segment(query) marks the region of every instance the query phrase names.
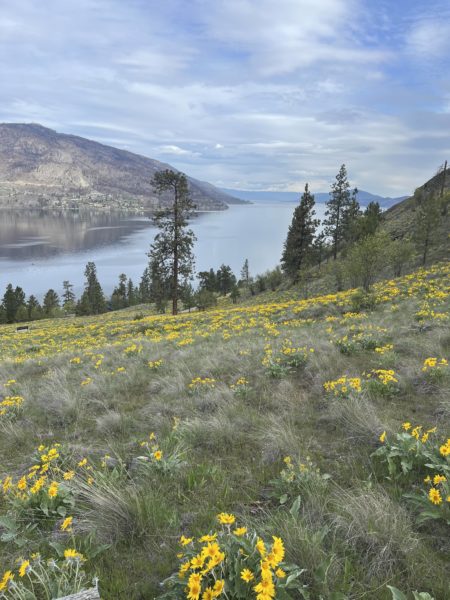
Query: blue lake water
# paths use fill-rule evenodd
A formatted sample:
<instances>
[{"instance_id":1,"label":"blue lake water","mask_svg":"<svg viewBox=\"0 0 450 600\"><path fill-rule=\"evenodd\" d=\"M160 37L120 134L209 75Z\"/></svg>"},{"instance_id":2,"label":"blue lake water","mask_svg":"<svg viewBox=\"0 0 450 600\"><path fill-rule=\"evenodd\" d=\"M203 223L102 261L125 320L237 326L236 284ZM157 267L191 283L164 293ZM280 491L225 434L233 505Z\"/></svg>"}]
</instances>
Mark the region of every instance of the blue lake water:
<instances>
[{"instance_id":1,"label":"blue lake water","mask_svg":"<svg viewBox=\"0 0 450 600\"><path fill-rule=\"evenodd\" d=\"M146 254L157 231L149 218L121 213L112 213L30 210L24 211L0 210L0 298L8 283L21 286L27 295L34 294L40 297L50 288L62 293L62 281L67 280L74 284L77 296L82 292L84 281L83 271L88 260L96 263L98 276L105 293L110 294L117 282L120 273L126 273L137 284L148 261ZM199 213L190 224L198 239L195 245L196 271L216 269L223 263L230 265L237 277L246 257L253 275L274 267L279 263L283 245L296 203L287 202L277 203L263 203L230 206L227 211ZM316 204L317 217L323 217L326 205Z\"/></svg>"}]
</instances>

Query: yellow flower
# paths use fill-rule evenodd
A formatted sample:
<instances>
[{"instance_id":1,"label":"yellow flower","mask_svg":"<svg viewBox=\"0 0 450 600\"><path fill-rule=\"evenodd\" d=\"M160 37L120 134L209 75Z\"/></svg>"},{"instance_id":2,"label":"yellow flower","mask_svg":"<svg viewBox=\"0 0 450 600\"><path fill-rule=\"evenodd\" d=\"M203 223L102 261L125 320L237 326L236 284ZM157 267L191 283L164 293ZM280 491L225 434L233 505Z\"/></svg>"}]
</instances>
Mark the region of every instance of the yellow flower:
<instances>
[{"instance_id":1,"label":"yellow flower","mask_svg":"<svg viewBox=\"0 0 450 600\"><path fill-rule=\"evenodd\" d=\"M275 573L278 578L282 578L286 577L286 575L285 571L282 570L284 569L278 568L275 572Z\"/></svg>"},{"instance_id":2,"label":"yellow flower","mask_svg":"<svg viewBox=\"0 0 450 600\"><path fill-rule=\"evenodd\" d=\"M20 566L19 571L19 575L20 577L24 577L27 572L28 567L30 566L30 562L27 560L23 560Z\"/></svg>"},{"instance_id":3,"label":"yellow flower","mask_svg":"<svg viewBox=\"0 0 450 600\"><path fill-rule=\"evenodd\" d=\"M424 483L429 483L431 482L431 478L428 474L428 476L424 478Z\"/></svg>"},{"instance_id":4,"label":"yellow flower","mask_svg":"<svg viewBox=\"0 0 450 600\"><path fill-rule=\"evenodd\" d=\"M198 541L202 543L213 542L217 537L217 533L215 533L211 535L208 534L201 537Z\"/></svg>"},{"instance_id":5,"label":"yellow flower","mask_svg":"<svg viewBox=\"0 0 450 600\"><path fill-rule=\"evenodd\" d=\"M214 597L218 597L222 592L224 588L225 583L224 580L217 580L215 583L214 588L213 586Z\"/></svg>"},{"instance_id":6,"label":"yellow flower","mask_svg":"<svg viewBox=\"0 0 450 600\"><path fill-rule=\"evenodd\" d=\"M12 571L9 570L4 573L2 580L0 582L0 591L7 589L8 583L9 581L13 580L14 576L13 577Z\"/></svg>"},{"instance_id":7,"label":"yellow flower","mask_svg":"<svg viewBox=\"0 0 450 600\"><path fill-rule=\"evenodd\" d=\"M73 560L84 561L85 559L83 555L74 549L69 548L64 551L64 558L67 560Z\"/></svg>"},{"instance_id":8,"label":"yellow flower","mask_svg":"<svg viewBox=\"0 0 450 600\"><path fill-rule=\"evenodd\" d=\"M203 593L202 596L202 600L213 600L214 596L214 592L212 588L211 587L207 587Z\"/></svg>"},{"instance_id":9,"label":"yellow flower","mask_svg":"<svg viewBox=\"0 0 450 600\"><path fill-rule=\"evenodd\" d=\"M433 488L430 488L428 496L429 496L429 500L434 504L439 506L442 502L442 498L440 492L436 488L432 487Z\"/></svg>"},{"instance_id":10,"label":"yellow flower","mask_svg":"<svg viewBox=\"0 0 450 600\"><path fill-rule=\"evenodd\" d=\"M216 516L219 522L219 523L229 525L233 524L235 521L235 516L231 514L227 513L221 513Z\"/></svg>"},{"instance_id":11,"label":"yellow flower","mask_svg":"<svg viewBox=\"0 0 450 600\"><path fill-rule=\"evenodd\" d=\"M27 488L27 484L26 477L22 477L18 482L17 484L17 488L22 491L26 489Z\"/></svg>"},{"instance_id":12,"label":"yellow flower","mask_svg":"<svg viewBox=\"0 0 450 600\"><path fill-rule=\"evenodd\" d=\"M51 498L55 498L58 494L58 489L59 485L58 482L54 481L53 481L49 487L47 492L50 499Z\"/></svg>"},{"instance_id":13,"label":"yellow flower","mask_svg":"<svg viewBox=\"0 0 450 600\"><path fill-rule=\"evenodd\" d=\"M66 480L71 480L75 476L75 472L73 471L68 471L63 474L63 479Z\"/></svg>"},{"instance_id":14,"label":"yellow flower","mask_svg":"<svg viewBox=\"0 0 450 600\"><path fill-rule=\"evenodd\" d=\"M246 568L241 571L240 576L243 581L248 582L252 581L254 579L254 575L253 574L249 569Z\"/></svg>"},{"instance_id":15,"label":"yellow flower","mask_svg":"<svg viewBox=\"0 0 450 600\"><path fill-rule=\"evenodd\" d=\"M82 460L78 462L78 467L84 467L87 463L87 459L85 458L82 459Z\"/></svg>"},{"instance_id":16,"label":"yellow flower","mask_svg":"<svg viewBox=\"0 0 450 600\"><path fill-rule=\"evenodd\" d=\"M379 439L381 443L384 443L386 438L386 431L382 431L384 432L380 435Z\"/></svg>"},{"instance_id":17,"label":"yellow flower","mask_svg":"<svg viewBox=\"0 0 450 600\"><path fill-rule=\"evenodd\" d=\"M61 530L70 532L72 531L72 527L73 517L71 516L67 517L66 517L60 527Z\"/></svg>"},{"instance_id":18,"label":"yellow flower","mask_svg":"<svg viewBox=\"0 0 450 600\"><path fill-rule=\"evenodd\" d=\"M266 548L264 542L261 538L258 538L255 546L261 557L264 557L266 554Z\"/></svg>"},{"instance_id":19,"label":"yellow flower","mask_svg":"<svg viewBox=\"0 0 450 600\"><path fill-rule=\"evenodd\" d=\"M446 482L447 480L445 476L441 475L435 475L433 479L433 483L434 485L438 485L440 483Z\"/></svg>"},{"instance_id":20,"label":"yellow flower","mask_svg":"<svg viewBox=\"0 0 450 600\"><path fill-rule=\"evenodd\" d=\"M156 450L153 454L153 456L156 461L160 461L162 458L163 454L161 450Z\"/></svg>"},{"instance_id":21,"label":"yellow flower","mask_svg":"<svg viewBox=\"0 0 450 600\"><path fill-rule=\"evenodd\" d=\"M188 538L183 535L182 535L179 541L179 543L183 546L185 546L189 544L193 541L193 538Z\"/></svg>"},{"instance_id":22,"label":"yellow flower","mask_svg":"<svg viewBox=\"0 0 450 600\"><path fill-rule=\"evenodd\" d=\"M245 527L242 527L238 528L233 531L234 535L239 536L245 535L246 532L247 534L247 528Z\"/></svg>"}]
</instances>

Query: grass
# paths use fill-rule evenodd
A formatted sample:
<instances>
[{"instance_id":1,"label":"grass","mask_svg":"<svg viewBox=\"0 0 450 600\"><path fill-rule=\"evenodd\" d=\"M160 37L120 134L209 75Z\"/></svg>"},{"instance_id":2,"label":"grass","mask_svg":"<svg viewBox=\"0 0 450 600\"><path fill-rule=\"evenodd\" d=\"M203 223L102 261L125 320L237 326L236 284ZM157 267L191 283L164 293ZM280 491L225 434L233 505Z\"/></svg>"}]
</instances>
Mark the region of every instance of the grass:
<instances>
[{"instance_id":1,"label":"grass","mask_svg":"<svg viewBox=\"0 0 450 600\"><path fill-rule=\"evenodd\" d=\"M418 524L415 508L408 503L398 482L386 480L386 472L371 457L382 431L396 432L404 421L438 428L439 440L449 437L449 375L431 383L421 370L426 357L448 358L450 343L448 262L430 270L376 285L377 303L374 311L349 315L352 291L307 299L296 297L294 290L272 295L265 304L249 304L175 317L126 312L102 317L32 323L30 334L16 334L13 326L0 327L0 397L14 394L25 398L17 415L0 417L0 479L12 473L15 481L31 465L36 446L62 443L68 465L87 457L93 470L75 476L72 489L76 502L69 512L74 517L73 534L61 533L58 518L40 520L21 548L11 540L0 541L0 575L19 558L36 550L49 557L54 542L77 548L86 555L88 573L98 576L104 600L153 598L161 593L160 582L177 569L180 534L198 536L216 528L215 515L222 511L236 513L238 521L268 536L281 535L290 561L305 569L302 579L309 587L312 599L389 599L388 583L406 591L427 591L437 600L449 598L448 567L450 552L448 524L435 522ZM378 368L393 369L399 382L392 394L364 386L361 393L342 398L326 396L323 383L344 376L366 378L363 374ZM384 355L360 347L348 354L341 353L335 341L359 328L366 333L375 327L383 329L383 342L394 346ZM324 479L312 477L292 484L279 480L286 456L330 476ZM286 338L292 347L313 348L304 366L292 367L280 350ZM280 377L273 377L262 361L267 343L283 369ZM23 514L0 494L0 514ZM230 386L243 376L250 382L243 391L233 391ZM195 377L214 379L213 384L188 388ZM153 442L163 451L161 464L151 459ZM290 510L297 495L301 497L296 510ZM279 502L279 488L289 500ZM424 318L415 316L425 308ZM157 442L149 441L153 431Z\"/></svg>"}]
</instances>

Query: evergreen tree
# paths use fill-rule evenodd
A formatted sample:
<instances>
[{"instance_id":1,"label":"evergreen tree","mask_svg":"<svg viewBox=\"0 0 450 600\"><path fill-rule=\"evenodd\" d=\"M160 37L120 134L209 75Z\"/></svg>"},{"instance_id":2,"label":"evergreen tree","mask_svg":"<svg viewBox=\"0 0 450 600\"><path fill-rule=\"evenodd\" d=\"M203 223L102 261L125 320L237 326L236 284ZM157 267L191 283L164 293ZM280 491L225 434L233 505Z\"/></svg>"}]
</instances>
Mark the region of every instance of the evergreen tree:
<instances>
[{"instance_id":1,"label":"evergreen tree","mask_svg":"<svg viewBox=\"0 0 450 600\"><path fill-rule=\"evenodd\" d=\"M153 216L153 221L160 231L156 236L150 249L149 256L152 262L156 261L160 264L164 280L170 282L170 294L172 301L172 314L178 314L178 301L180 289L180 278L187 279L191 277L194 269L193 245L195 240L194 232L187 228L189 217L193 214L194 206L190 197L186 176L171 170L165 170L154 175L152 182L154 188L158 194L170 193L172 201L170 208L159 211Z\"/></svg>"},{"instance_id":2,"label":"evergreen tree","mask_svg":"<svg viewBox=\"0 0 450 600\"><path fill-rule=\"evenodd\" d=\"M156 260L152 260L149 267L150 273L150 293L149 298L151 302L155 303L156 308L159 312L164 313L166 309L168 297L169 297L170 285L165 277L165 273L161 267L160 263Z\"/></svg>"},{"instance_id":3,"label":"evergreen tree","mask_svg":"<svg viewBox=\"0 0 450 600\"><path fill-rule=\"evenodd\" d=\"M241 270L241 280L244 285L248 286L250 282L249 262L246 258L243 266Z\"/></svg>"},{"instance_id":4,"label":"evergreen tree","mask_svg":"<svg viewBox=\"0 0 450 600\"><path fill-rule=\"evenodd\" d=\"M127 291L127 278L126 274L122 273L119 276L119 284L114 289L111 298L111 305L113 310L116 310L124 308L128 306Z\"/></svg>"},{"instance_id":5,"label":"evergreen tree","mask_svg":"<svg viewBox=\"0 0 450 600\"><path fill-rule=\"evenodd\" d=\"M359 220L359 237L364 237L368 235L373 235L377 230L382 221L383 217L382 211L378 202L370 202L366 208L363 215Z\"/></svg>"},{"instance_id":6,"label":"evergreen tree","mask_svg":"<svg viewBox=\"0 0 450 600\"><path fill-rule=\"evenodd\" d=\"M34 320L41 317L42 313L40 305L38 299L34 295L30 295L26 304L28 319L30 320Z\"/></svg>"},{"instance_id":7,"label":"evergreen tree","mask_svg":"<svg viewBox=\"0 0 450 600\"><path fill-rule=\"evenodd\" d=\"M236 284L236 278L232 271L230 266L223 264L218 270L216 275L217 287L217 291L223 295L230 293L233 288Z\"/></svg>"},{"instance_id":8,"label":"evergreen tree","mask_svg":"<svg viewBox=\"0 0 450 600\"><path fill-rule=\"evenodd\" d=\"M314 236L320 221L314 218L315 214L314 206L315 204L314 197L309 191L307 183L299 204L295 209L292 221L288 231L281 260L282 268L285 273L295 282L298 280L299 272L306 262L312 253Z\"/></svg>"},{"instance_id":9,"label":"evergreen tree","mask_svg":"<svg viewBox=\"0 0 450 600\"><path fill-rule=\"evenodd\" d=\"M128 306L132 306L136 304L137 302L137 291L135 287L131 278L128 279L126 298L127 304Z\"/></svg>"},{"instance_id":10,"label":"evergreen tree","mask_svg":"<svg viewBox=\"0 0 450 600\"><path fill-rule=\"evenodd\" d=\"M326 248L326 235L322 230L315 238L313 244L313 251L314 261L317 262L319 270L321 269L321 266L324 259Z\"/></svg>"},{"instance_id":11,"label":"evergreen tree","mask_svg":"<svg viewBox=\"0 0 450 600\"><path fill-rule=\"evenodd\" d=\"M414 196L416 205L414 229L414 239L422 255L422 265L425 267L429 249L433 241L433 235L437 226L439 225L441 218L441 201L437 194L429 193L424 188L416 190Z\"/></svg>"},{"instance_id":12,"label":"evergreen tree","mask_svg":"<svg viewBox=\"0 0 450 600\"><path fill-rule=\"evenodd\" d=\"M63 302L63 306L65 309L68 304L71 306L74 304L75 300L75 295L73 291L73 287L75 287L69 281L65 280L64 282L63 280L63 291L64 289L62 296Z\"/></svg>"},{"instance_id":13,"label":"evergreen tree","mask_svg":"<svg viewBox=\"0 0 450 600\"><path fill-rule=\"evenodd\" d=\"M190 312L193 307L195 306L196 302L195 294L194 289L192 285L189 281L186 281L182 287L181 295L181 299L183 304L184 309L186 309Z\"/></svg>"},{"instance_id":14,"label":"evergreen tree","mask_svg":"<svg viewBox=\"0 0 450 600\"><path fill-rule=\"evenodd\" d=\"M332 242L333 258L336 260L339 247L343 240L344 230L344 225L346 222L346 211L350 208L351 202L350 185L347 178L347 174L345 165L344 163L336 177L336 181L332 185L329 201L327 203L327 209L325 213L324 228L325 234L331 238Z\"/></svg>"},{"instance_id":15,"label":"evergreen tree","mask_svg":"<svg viewBox=\"0 0 450 600\"><path fill-rule=\"evenodd\" d=\"M240 293L239 289L237 285L234 285L230 293L230 297L234 305L235 304L236 304L239 297L240 297Z\"/></svg>"},{"instance_id":16,"label":"evergreen tree","mask_svg":"<svg viewBox=\"0 0 450 600\"><path fill-rule=\"evenodd\" d=\"M213 292L217 291L217 280L216 275L213 268L208 271L202 271L197 274L197 278L199 279L199 288L204 289L208 291Z\"/></svg>"},{"instance_id":17,"label":"evergreen tree","mask_svg":"<svg viewBox=\"0 0 450 600\"><path fill-rule=\"evenodd\" d=\"M46 316L51 316L55 309L59 308L59 297L57 293L53 289L49 289L45 295L43 302L43 309Z\"/></svg>"},{"instance_id":18,"label":"evergreen tree","mask_svg":"<svg viewBox=\"0 0 450 600\"><path fill-rule=\"evenodd\" d=\"M348 206L344 211L342 217L342 239L345 244L350 245L359 239L359 220L362 214L359 203L357 199L358 190L355 188L352 193Z\"/></svg>"},{"instance_id":19,"label":"evergreen tree","mask_svg":"<svg viewBox=\"0 0 450 600\"><path fill-rule=\"evenodd\" d=\"M146 267L141 278L139 285L139 298L141 303L147 303L151 301L151 275L149 267Z\"/></svg>"},{"instance_id":20,"label":"evergreen tree","mask_svg":"<svg viewBox=\"0 0 450 600\"><path fill-rule=\"evenodd\" d=\"M86 266L84 274L86 279L85 285L85 289L80 300L77 305L77 313L85 315L92 314L99 314L106 311L106 304L104 295L100 284L97 278L96 266L94 262L88 262Z\"/></svg>"},{"instance_id":21,"label":"evergreen tree","mask_svg":"<svg viewBox=\"0 0 450 600\"><path fill-rule=\"evenodd\" d=\"M20 286L13 289L12 284L8 284L2 301L2 305L4 316L4 320L8 323L12 323L16 320L16 316L18 311L21 306L25 305L25 294Z\"/></svg>"}]
</instances>

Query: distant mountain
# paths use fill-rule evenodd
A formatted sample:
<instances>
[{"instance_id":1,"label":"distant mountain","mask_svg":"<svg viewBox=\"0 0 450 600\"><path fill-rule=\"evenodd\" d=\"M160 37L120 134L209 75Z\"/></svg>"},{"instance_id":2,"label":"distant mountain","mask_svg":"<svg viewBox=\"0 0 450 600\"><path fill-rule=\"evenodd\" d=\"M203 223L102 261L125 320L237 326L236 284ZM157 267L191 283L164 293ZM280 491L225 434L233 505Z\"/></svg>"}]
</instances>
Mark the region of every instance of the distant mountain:
<instances>
[{"instance_id":1,"label":"distant mountain","mask_svg":"<svg viewBox=\"0 0 450 600\"><path fill-rule=\"evenodd\" d=\"M77 136L62 134L37 124L0 123L0 206L19 207L46 206L69 208L84 207L109 207L126 210L135 209L154 209L169 202L169 197L159 199L152 189L151 180L156 171L174 168L169 165L152 159ZM191 196L200 210L226 209L229 204L239 204L243 201L233 197L210 184L188 177Z\"/></svg>"},{"instance_id":2,"label":"distant mountain","mask_svg":"<svg viewBox=\"0 0 450 600\"><path fill-rule=\"evenodd\" d=\"M302 192L281 192L259 191L250 191L234 189L220 188L226 193L231 194L241 199L256 202L279 202L288 201L290 202L299 200ZM396 198L384 197L367 192L363 190L359 190L358 196L359 204L366 205L373 201L379 202L380 206L384 208L391 207L408 196L404 196ZM329 198L329 192L314 193L316 202L326 202Z\"/></svg>"}]
</instances>

